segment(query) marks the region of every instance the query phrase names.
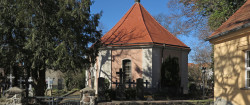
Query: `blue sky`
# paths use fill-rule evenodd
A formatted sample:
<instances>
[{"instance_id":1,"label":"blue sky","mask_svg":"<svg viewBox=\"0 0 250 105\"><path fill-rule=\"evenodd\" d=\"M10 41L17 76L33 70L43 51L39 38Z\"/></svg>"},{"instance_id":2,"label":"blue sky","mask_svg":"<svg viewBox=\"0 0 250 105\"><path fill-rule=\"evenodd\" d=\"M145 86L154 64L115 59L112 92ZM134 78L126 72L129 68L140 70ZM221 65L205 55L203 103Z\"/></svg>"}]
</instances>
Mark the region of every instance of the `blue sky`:
<instances>
[{"instance_id":1,"label":"blue sky","mask_svg":"<svg viewBox=\"0 0 250 105\"><path fill-rule=\"evenodd\" d=\"M95 0L93 5L91 7L91 12L94 13L98 13L102 11L103 12L102 16L100 20L101 23L104 27L104 33L110 30L125 14L132 6L135 3L134 0ZM167 6L168 0L141 0L141 3L148 12L153 16L154 16L161 13L164 14L169 14L170 12ZM187 36L178 36L179 39L192 49L192 48L196 47L193 45L197 45L199 41L198 42L198 38L194 37L192 36L194 35L191 35ZM192 50L189 55L189 63L191 63L193 62L190 56L191 54L192 56L193 52Z\"/></svg>"}]
</instances>

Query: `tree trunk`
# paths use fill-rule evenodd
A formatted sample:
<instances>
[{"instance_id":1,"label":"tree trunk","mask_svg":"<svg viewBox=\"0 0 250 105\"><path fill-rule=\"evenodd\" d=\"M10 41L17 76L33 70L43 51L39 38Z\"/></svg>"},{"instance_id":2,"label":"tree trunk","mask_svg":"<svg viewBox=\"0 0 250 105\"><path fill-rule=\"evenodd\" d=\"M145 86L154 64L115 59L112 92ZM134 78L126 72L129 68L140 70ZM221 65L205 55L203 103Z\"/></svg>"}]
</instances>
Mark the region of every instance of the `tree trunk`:
<instances>
[{"instance_id":1,"label":"tree trunk","mask_svg":"<svg viewBox=\"0 0 250 105\"><path fill-rule=\"evenodd\" d=\"M37 79L35 83L36 83L35 86L35 95L38 96L44 96L45 91L46 87L45 76L46 69L43 69L38 71L38 75Z\"/></svg>"}]
</instances>

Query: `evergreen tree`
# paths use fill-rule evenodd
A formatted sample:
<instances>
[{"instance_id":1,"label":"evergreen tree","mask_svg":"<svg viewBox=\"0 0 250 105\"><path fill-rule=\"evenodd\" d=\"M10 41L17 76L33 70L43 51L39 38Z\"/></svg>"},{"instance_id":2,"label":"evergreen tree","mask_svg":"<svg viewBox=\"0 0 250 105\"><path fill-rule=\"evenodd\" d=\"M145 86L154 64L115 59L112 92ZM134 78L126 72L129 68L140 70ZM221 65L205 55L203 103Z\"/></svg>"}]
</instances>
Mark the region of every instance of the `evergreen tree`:
<instances>
[{"instance_id":1,"label":"evergreen tree","mask_svg":"<svg viewBox=\"0 0 250 105\"><path fill-rule=\"evenodd\" d=\"M169 56L169 57L165 59L166 60L162 63L161 72L161 87L174 87L178 88L180 87L180 83L179 68L178 58L177 57L173 57Z\"/></svg>"},{"instance_id":2,"label":"evergreen tree","mask_svg":"<svg viewBox=\"0 0 250 105\"><path fill-rule=\"evenodd\" d=\"M18 67L28 73L28 76L32 76L34 80L35 95L39 96L43 96L46 88L45 77L45 73L48 68L57 70L61 70L64 72L68 70L78 70L83 68L92 62L94 62L97 51L98 44L90 48L89 49L89 44L97 42L100 37L101 32L96 29L99 22L100 14L90 14L90 5L93 3L89 0L1 0L0 3L0 50L1 66L7 70L14 65L19 65Z\"/></svg>"}]
</instances>

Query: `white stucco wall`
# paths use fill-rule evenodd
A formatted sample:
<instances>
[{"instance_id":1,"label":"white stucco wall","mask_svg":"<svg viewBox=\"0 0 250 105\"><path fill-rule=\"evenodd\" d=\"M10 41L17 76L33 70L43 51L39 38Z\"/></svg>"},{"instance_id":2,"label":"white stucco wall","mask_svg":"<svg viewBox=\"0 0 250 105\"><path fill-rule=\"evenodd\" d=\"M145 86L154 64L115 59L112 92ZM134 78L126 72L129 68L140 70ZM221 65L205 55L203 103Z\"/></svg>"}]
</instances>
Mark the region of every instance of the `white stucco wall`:
<instances>
[{"instance_id":1,"label":"white stucco wall","mask_svg":"<svg viewBox=\"0 0 250 105\"><path fill-rule=\"evenodd\" d=\"M152 71L152 48L143 48L142 55L142 70L143 68L142 72L142 76L144 81L148 80L149 84L148 87L151 88L152 86L153 81L152 80L153 75L151 74L153 74Z\"/></svg>"},{"instance_id":2,"label":"white stucco wall","mask_svg":"<svg viewBox=\"0 0 250 105\"><path fill-rule=\"evenodd\" d=\"M101 77L108 79L111 85L111 50L101 50L100 49L99 54L97 58L97 62L94 65L94 67L91 67L90 70L92 76L94 76L95 80L94 81L94 87L93 87L96 91L96 95L98 91L98 78ZM88 74L89 70L88 72L87 70L86 75L88 75L87 77L89 77L86 81L90 82L89 81L90 78L92 78L88 76L91 76L89 75ZM88 85L91 84L91 83L88 83Z\"/></svg>"},{"instance_id":3,"label":"white stucco wall","mask_svg":"<svg viewBox=\"0 0 250 105\"><path fill-rule=\"evenodd\" d=\"M102 77L108 79L111 84L111 50L100 50L98 60L99 66L98 71L100 71L99 73L99 77Z\"/></svg>"}]
</instances>

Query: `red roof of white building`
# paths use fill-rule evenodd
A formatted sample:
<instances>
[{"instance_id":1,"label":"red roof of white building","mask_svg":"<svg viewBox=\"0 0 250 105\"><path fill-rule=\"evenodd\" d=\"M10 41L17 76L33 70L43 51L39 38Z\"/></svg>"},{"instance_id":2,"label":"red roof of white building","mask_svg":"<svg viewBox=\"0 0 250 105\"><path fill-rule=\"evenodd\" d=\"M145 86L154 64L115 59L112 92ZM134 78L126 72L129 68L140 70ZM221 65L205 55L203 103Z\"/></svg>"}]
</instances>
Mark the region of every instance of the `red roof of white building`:
<instances>
[{"instance_id":1,"label":"red roof of white building","mask_svg":"<svg viewBox=\"0 0 250 105\"><path fill-rule=\"evenodd\" d=\"M101 42L106 45L111 46L117 46L136 45L162 45L179 47L190 48L182 42L156 21L142 5L138 2L136 2L131 8L122 18L114 27L101 38Z\"/></svg>"}]
</instances>

